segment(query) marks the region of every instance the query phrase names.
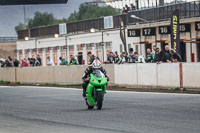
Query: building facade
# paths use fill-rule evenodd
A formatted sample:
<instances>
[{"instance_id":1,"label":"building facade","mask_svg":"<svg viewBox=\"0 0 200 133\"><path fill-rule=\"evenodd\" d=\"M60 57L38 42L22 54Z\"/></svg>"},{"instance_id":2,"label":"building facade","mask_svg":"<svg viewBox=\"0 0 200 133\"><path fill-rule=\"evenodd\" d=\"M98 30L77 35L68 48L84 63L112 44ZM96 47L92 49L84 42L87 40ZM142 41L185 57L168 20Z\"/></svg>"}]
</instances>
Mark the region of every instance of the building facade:
<instances>
[{"instance_id":1,"label":"building facade","mask_svg":"<svg viewBox=\"0 0 200 133\"><path fill-rule=\"evenodd\" d=\"M127 49L132 48L137 52L145 57L146 55L146 49L152 49L153 45L157 45L162 51L166 45L171 46L170 31L170 18L172 13L175 9L179 9L181 18L180 23L181 38L180 42L181 50L181 55L184 62L200 62L200 2L189 2L187 3L179 4L138 11L128 13L128 14L116 16L110 16L102 18L58 25L46 27L42 27L33 29L27 29L22 31L18 31L17 52L17 59L36 57L38 53L42 59L43 66L47 65L46 64L46 60L48 56L52 59L56 65L59 65L59 57L63 57L69 59L70 55L73 55L78 58L81 54L83 60L82 63L87 64L89 58L87 55L88 52L92 52L95 56L98 56L104 62L107 58L107 54L112 51L113 52L118 51L116 52L120 53L124 51L124 47L120 38L120 24L119 20L120 16L124 21L126 34ZM136 15L148 21L143 23L141 20L137 20L131 17L131 15ZM31 38L27 41L24 40L25 36ZM96 32L90 32L90 29L94 29ZM59 34L55 39L54 34ZM189 8L190 10L186 9Z\"/></svg>"}]
</instances>

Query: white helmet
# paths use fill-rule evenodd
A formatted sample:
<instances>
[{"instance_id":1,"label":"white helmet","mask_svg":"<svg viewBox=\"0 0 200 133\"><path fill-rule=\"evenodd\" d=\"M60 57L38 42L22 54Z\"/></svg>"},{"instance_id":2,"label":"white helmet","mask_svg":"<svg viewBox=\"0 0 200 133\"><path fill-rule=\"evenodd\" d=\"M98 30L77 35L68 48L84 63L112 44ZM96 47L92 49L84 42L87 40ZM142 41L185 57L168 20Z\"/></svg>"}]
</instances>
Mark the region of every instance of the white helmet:
<instances>
[{"instance_id":1,"label":"white helmet","mask_svg":"<svg viewBox=\"0 0 200 133\"><path fill-rule=\"evenodd\" d=\"M97 59L95 59L92 64L93 71L94 70L101 70L99 69L103 66L101 66L101 62Z\"/></svg>"}]
</instances>

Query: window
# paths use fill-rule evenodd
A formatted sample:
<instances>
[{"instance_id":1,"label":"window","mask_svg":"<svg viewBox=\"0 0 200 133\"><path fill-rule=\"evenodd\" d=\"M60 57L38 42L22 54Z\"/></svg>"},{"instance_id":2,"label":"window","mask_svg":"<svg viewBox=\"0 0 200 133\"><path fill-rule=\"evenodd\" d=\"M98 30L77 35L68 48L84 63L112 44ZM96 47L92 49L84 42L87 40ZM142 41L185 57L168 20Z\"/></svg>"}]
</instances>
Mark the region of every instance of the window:
<instances>
[{"instance_id":1,"label":"window","mask_svg":"<svg viewBox=\"0 0 200 133\"><path fill-rule=\"evenodd\" d=\"M100 50L101 48L100 44L98 43L94 44L96 45L96 50Z\"/></svg>"},{"instance_id":2,"label":"window","mask_svg":"<svg viewBox=\"0 0 200 133\"><path fill-rule=\"evenodd\" d=\"M106 29L113 28L113 16L106 16L108 17L104 17L104 28Z\"/></svg>"},{"instance_id":3,"label":"window","mask_svg":"<svg viewBox=\"0 0 200 133\"><path fill-rule=\"evenodd\" d=\"M180 35L181 37L186 36L186 32L181 32Z\"/></svg>"},{"instance_id":4,"label":"window","mask_svg":"<svg viewBox=\"0 0 200 133\"><path fill-rule=\"evenodd\" d=\"M92 50L92 44L90 43L91 44L86 44L86 50Z\"/></svg>"},{"instance_id":5,"label":"window","mask_svg":"<svg viewBox=\"0 0 200 133\"><path fill-rule=\"evenodd\" d=\"M53 50L53 52L57 52L58 47L54 47Z\"/></svg>"},{"instance_id":6,"label":"window","mask_svg":"<svg viewBox=\"0 0 200 133\"><path fill-rule=\"evenodd\" d=\"M66 50L66 46L62 46L61 48L61 52L65 52Z\"/></svg>"},{"instance_id":7,"label":"window","mask_svg":"<svg viewBox=\"0 0 200 133\"><path fill-rule=\"evenodd\" d=\"M62 23L64 24L59 24L59 34L66 34L66 23Z\"/></svg>"},{"instance_id":8,"label":"window","mask_svg":"<svg viewBox=\"0 0 200 133\"><path fill-rule=\"evenodd\" d=\"M106 42L106 49L112 49L112 42Z\"/></svg>"},{"instance_id":9,"label":"window","mask_svg":"<svg viewBox=\"0 0 200 133\"><path fill-rule=\"evenodd\" d=\"M145 40L151 40L152 38L152 36L145 36Z\"/></svg>"},{"instance_id":10,"label":"window","mask_svg":"<svg viewBox=\"0 0 200 133\"><path fill-rule=\"evenodd\" d=\"M74 45L69 45L69 51L74 51Z\"/></svg>"},{"instance_id":11,"label":"window","mask_svg":"<svg viewBox=\"0 0 200 133\"><path fill-rule=\"evenodd\" d=\"M161 34L161 38L168 38L169 35L167 34Z\"/></svg>"},{"instance_id":12,"label":"window","mask_svg":"<svg viewBox=\"0 0 200 133\"><path fill-rule=\"evenodd\" d=\"M197 35L200 35L200 31L197 31Z\"/></svg>"},{"instance_id":13,"label":"window","mask_svg":"<svg viewBox=\"0 0 200 133\"><path fill-rule=\"evenodd\" d=\"M128 52L131 47L131 44L128 44Z\"/></svg>"},{"instance_id":14,"label":"window","mask_svg":"<svg viewBox=\"0 0 200 133\"><path fill-rule=\"evenodd\" d=\"M124 45L120 44L120 53L124 52L123 51L123 46Z\"/></svg>"},{"instance_id":15,"label":"window","mask_svg":"<svg viewBox=\"0 0 200 133\"><path fill-rule=\"evenodd\" d=\"M139 52L139 45L135 45L135 52Z\"/></svg>"},{"instance_id":16,"label":"window","mask_svg":"<svg viewBox=\"0 0 200 133\"><path fill-rule=\"evenodd\" d=\"M77 45L77 49L78 51L82 51L83 49L82 45Z\"/></svg>"}]
</instances>

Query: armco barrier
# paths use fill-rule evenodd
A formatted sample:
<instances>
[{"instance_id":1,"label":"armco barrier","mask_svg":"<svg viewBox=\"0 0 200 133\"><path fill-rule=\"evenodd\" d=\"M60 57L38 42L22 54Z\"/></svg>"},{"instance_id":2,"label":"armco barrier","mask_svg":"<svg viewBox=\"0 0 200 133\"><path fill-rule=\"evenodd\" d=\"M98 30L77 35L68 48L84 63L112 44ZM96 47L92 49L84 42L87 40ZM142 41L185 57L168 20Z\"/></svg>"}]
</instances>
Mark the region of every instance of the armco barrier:
<instances>
[{"instance_id":1,"label":"armco barrier","mask_svg":"<svg viewBox=\"0 0 200 133\"><path fill-rule=\"evenodd\" d=\"M124 85L137 86L168 87L179 87L183 85L182 87L193 88L200 88L200 63L182 63L182 65L178 63L172 63L154 64L148 63L150 64L126 64L104 65L104 69L105 68L110 78L110 84L117 85ZM87 66L57 66L55 67L38 67L16 68L0 68L0 80L13 82L28 83L47 83L68 84L79 84L83 82L81 80L83 73Z\"/></svg>"}]
</instances>

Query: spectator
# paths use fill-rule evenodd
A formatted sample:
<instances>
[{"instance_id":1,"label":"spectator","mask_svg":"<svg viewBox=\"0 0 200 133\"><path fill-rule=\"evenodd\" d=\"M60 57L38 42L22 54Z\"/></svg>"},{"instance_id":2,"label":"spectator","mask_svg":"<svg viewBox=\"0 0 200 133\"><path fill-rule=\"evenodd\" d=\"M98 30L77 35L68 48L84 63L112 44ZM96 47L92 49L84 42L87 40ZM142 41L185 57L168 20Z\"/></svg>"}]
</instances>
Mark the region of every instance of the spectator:
<instances>
[{"instance_id":1,"label":"spectator","mask_svg":"<svg viewBox=\"0 0 200 133\"><path fill-rule=\"evenodd\" d=\"M153 61L155 63L159 63L161 58L160 57L160 50L161 49L157 48L156 47L155 54Z\"/></svg>"},{"instance_id":2,"label":"spectator","mask_svg":"<svg viewBox=\"0 0 200 133\"><path fill-rule=\"evenodd\" d=\"M91 51L90 53L89 51L87 54L89 57L89 62L88 63L89 65L92 64L93 61L91 57L92 55Z\"/></svg>"},{"instance_id":3,"label":"spectator","mask_svg":"<svg viewBox=\"0 0 200 133\"><path fill-rule=\"evenodd\" d=\"M77 59L78 57L78 64L81 65L82 65L82 63L83 57L81 52L79 52L78 55Z\"/></svg>"},{"instance_id":4,"label":"spectator","mask_svg":"<svg viewBox=\"0 0 200 133\"><path fill-rule=\"evenodd\" d=\"M130 11L130 7L128 7L127 3L125 6L126 13L128 13Z\"/></svg>"},{"instance_id":5,"label":"spectator","mask_svg":"<svg viewBox=\"0 0 200 133\"><path fill-rule=\"evenodd\" d=\"M41 60L40 55L37 55L35 62L35 66L41 66L42 64Z\"/></svg>"},{"instance_id":6,"label":"spectator","mask_svg":"<svg viewBox=\"0 0 200 133\"><path fill-rule=\"evenodd\" d=\"M52 59L50 59L49 55L47 58L47 66L55 66L55 65Z\"/></svg>"},{"instance_id":7,"label":"spectator","mask_svg":"<svg viewBox=\"0 0 200 133\"><path fill-rule=\"evenodd\" d=\"M153 45L153 49L152 53L153 55L153 60L154 58L157 47L157 45Z\"/></svg>"},{"instance_id":8,"label":"spectator","mask_svg":"<svg viewBox=\"0 0 200 133\"><path fill-rule=\"evenodd\" d=\"M171 62L171 55L169 50L169 46L167 44L165 47L165 50L160 52L161 60L161 62L169 62L167 63Z\"/></svg>"},{"instance_id":9,"label":"spectator","mask_svg":"<svg viewBox=\"0 0 200 133\"><path fill-rule=\"evenodd\" d=\"M170 52L172 59L173 62L181 62L182 60L181 56L177 53L176 54L172 48L170 51Z\"/></svg>"},{"instance_id":10,"label":"spectator","mask_svg":"<svg viewBox=\"0 0 200 133\"><path fill-rule=\"evenodd\" d=\"M125 52L122 52L121 56L120 54L121 60L120 64L121 63L123 64L126 63L128 60L127 56Z\"/></svg>"},{"instance_id":11,"label":"spectator","mask_svg":"<svg viewBox=\"0 0 200 133\"><path fill-rule=\"evenodd\" d=\"M35 58L28 58L28 59L30 66L35 66Z\"/></svg>"},{"instance_id":12,"label":"spectator","mask_svg":"<svg viewBox=\"0 0 200 133\"><path fill-rule=\"evenodd\" d=\"M131 5L131 11L137 10L136 9L136 8L132 3Z\"/></svg>"},{"instance_id":13,"label":"spectator","mask_svg":"<svg viewBox=\"0 0 200 133\"><path fill-rule=\"evenodd\" d=\"M59 57L60 61L61 61L60 64L61 65L67 65L67 62L65 58Z\"/></svg>"},{"instance_id":14,"label":"spectator","mask_svg":"<svg viewBox=\"0 0 200 133\"><path fill-rule=\"evenodd\" d=\"M12 67L12 65L9 60L5 60L5 65L3 66L8 67Z\"/></svg>"},{"instance_id":15,"label":"spectator","mask_svg":"<svg viewBox=\"0 0 200 133\"><path fill-rule=\"evenodd\" d=\"M30 65L28 62L28 61L25 57L22 61L21 67L29 67Z\"/></svg>"},{"instance_id":16,"label":"spectator","mask_svg":"<svg viewBox=\"0 0 200 133\"><path fill-rule=\"evenodd\" d=\"M8 61L9 61L11 66L9 67L13 67L14 66L12 58L9 56L8 57Z\"/></svg>"},{"instance_id":17,"label":"spectator","mask_svg":"<svg viewBox=\"0 0 200 133\"><path fill-rule=\"evenodd\" d=\"M117 51L116 50L114 55L115 61L115 63L119 63L118 64L122 61L121 60L119 56Z\"/></svg>"},{"instance_id":18,"label":"spectator","mask_svg":"<svg viewBox=\"0 0 200 133\"><path fill-rule=\"evenodd\" d=\"M19 62L15 57L14 59L14 63L13 61L14 67L19 67Z\"/></svg>"},{"instance_id":19,"label":"spectator","mask_svg":"<svg viewBox=\"0 0 200 133\"><path fill-rule=\"evenodd\" d=\"M71 56L70 54L70 65L77 65L77 61L72 54Z\"/></svg>"},{"instance_id":20,"label":"spectator","mask_svg":"<svg viewBox=\"0 0 200 133\"><path fill-rule=\"evenodd\" d=\"M115 63L115 58L113 52L110 52L108 59L107 57L107 62L113 64L111 63Z\"/></svg>"},{"instance_id":21,"label":"spectator","mask_svg":"<svg viewBox=\"0 0 200 133\"><path fill-rule=\"evenodd\" d=\"M146 61L147 63L151 63L153 60L153 54L151 53L151 49L147 49Z\"/></svg>"},{"instance_id":22,"label":"spectator","mask_svg":"<svg viewBox=\"0 0 200 133\"><path fill-rule=\"evenodd\" d=\"M0 60L0 67L4 67L5 66L5 62L2 60Z\"/></svg>"},{"instance_id":23,"label":"spectator","mask_svg":"<svg viewBox=\"0 0 200 133\"><path fill-rule=\"evenodd\" d=\"M136 8L138 11L139 9L139 1L137 0L135 0Z\"/></svg>"},{"instance_id":24,"label":"spectator","mask_svg":"<svg viewBox=\"0 0 200 133\"><path fill-rule=\"evenodd\" d=\"M128 13L125 8L126 7L123 7L122 14L127 14Z\"/></svg>"},{"instance_id":25,"label":"spectator","mask_svg":"<svg viewBox=\"0 0 200 133\"><path fill-rule=\"evenodd\" d=\"M138 56L139 58L138 53L138 52L134 52L135 62L138 62Z\"/></svg>"},{"instance_id":26,"label":"spectator","mask_svg":"<svg viewBox=\"0 0 200 133\"><path fill-rule=\"evenodd\" d=\"M132 51L130 53L129 51L128 62L129 63L135 63L136 59Z\"/></svg>"}]
</instances>

